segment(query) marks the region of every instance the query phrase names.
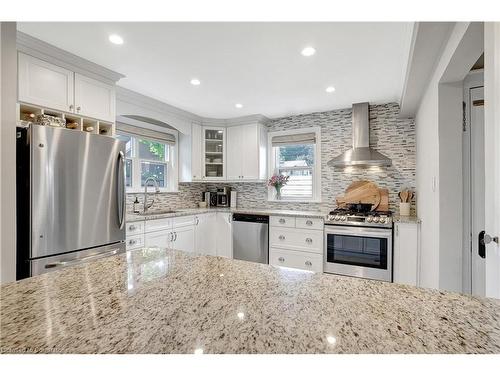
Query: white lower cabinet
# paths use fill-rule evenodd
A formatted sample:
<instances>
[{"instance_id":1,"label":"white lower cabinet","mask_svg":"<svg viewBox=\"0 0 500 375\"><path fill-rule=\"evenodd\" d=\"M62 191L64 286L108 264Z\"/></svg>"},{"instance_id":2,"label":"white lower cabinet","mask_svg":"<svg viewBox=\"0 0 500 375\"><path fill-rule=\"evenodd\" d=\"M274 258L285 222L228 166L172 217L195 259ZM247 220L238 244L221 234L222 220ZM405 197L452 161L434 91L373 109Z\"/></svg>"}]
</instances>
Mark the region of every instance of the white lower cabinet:
<instances>
[{"instance_id":1,"label":"white lower cabinet","mask_svg":"<svg viewBox=\"0 0 500 375\"><path fill-rule=\"evenodd\" d=\"M323 220L318 218L309 218L274 216L270 216L270 222L269 245L269 264L275 266L294 268L316 272L323 272L323 240L324 236L323 227Z\"/></svg>"},{"instance_id":2,"label":"white lower cabinet","mask_svg":"<svg viewBox=\"0 0 500 375\"><path fill-rule=\"evenodd\" d=\"M269 253L269 264L276 266L286 267L312 271L317 272L322 272L323 266L323 258L322 254L317 254L305 252L282 249L270 248Z\"/></svg>"},{"instance_id":3,"label":"white lower cabinet","mask_svg":"<svg viewBox=\"0 0 500 375\"><path fill-rule=\"evenodd\" d=\"M189 252L195 252L195 225L186 226L177 228L173 228L173 238L171 243L174 250L179 250Z\"/></svg>"},{"instance_id":4,"label":"white lower cabinet","mask_svg":"<svg viewBox=\"0 0 500 375\"><path fill-rule=\"evenodd\" d=\"M393 281L396 283L418 286L419 284L419 234L419 224L415 223L394 223L394 251L393 274Z\"/></svg>"},{"instance_id":5,"label":"white lower cabinet","mask_svg":"<svg viewBox=\"0 0 500 375\"><path fill-rule=\"evenodd\" d=\"M154 247L171 248L171 233L167 230L159 230L161 231L146 233L145 236L145 247Z\"/></svg>"},{"instance_id":6,"label":"white lower cabinet","mask_svg":"<svg viewBox=\"0 0 500 375\"><path fill-rule=\"evenodd\" d=\"M224 212L216 212L216 255L229 258L233 258L232 245L232 226L231 222L232 218L232 214Z\"/></svg>"},{"instance_id":7,"label":"white lower cabinet","mask_svg":"<svg viewBox=\"0 0 500 375\"><path fill-rule=\"evenodd\" d=\"M195 244L196 252L208 255L217 255L216 248L216 213L209 213L205 214L201 214L196 216L195 221L196 230L195 231Z\"/></svg>"}]
</instances>

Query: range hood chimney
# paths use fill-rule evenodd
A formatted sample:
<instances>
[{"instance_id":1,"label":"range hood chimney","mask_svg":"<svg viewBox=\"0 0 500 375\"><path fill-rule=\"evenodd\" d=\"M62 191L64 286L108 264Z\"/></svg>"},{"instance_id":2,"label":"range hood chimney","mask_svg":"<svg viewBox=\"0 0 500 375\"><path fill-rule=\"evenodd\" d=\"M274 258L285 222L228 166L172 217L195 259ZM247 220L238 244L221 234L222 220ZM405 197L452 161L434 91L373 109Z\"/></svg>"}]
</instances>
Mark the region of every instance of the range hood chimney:
<instances>
[{"instance_id":1,"label":"range hood chimney","mask_svg":"<svg viewBox=\"0 0 500 375\"><path fill-rule=\"evenodd\" d=\"M369 147L369 103L365 102L366 103L357 103L352 105L352 133L353 147L345 152L329 161L328 165L335 167L360 166L382 166L386 167L392 165L392 160L379 152Z\"/></svg>"}]
</instances>

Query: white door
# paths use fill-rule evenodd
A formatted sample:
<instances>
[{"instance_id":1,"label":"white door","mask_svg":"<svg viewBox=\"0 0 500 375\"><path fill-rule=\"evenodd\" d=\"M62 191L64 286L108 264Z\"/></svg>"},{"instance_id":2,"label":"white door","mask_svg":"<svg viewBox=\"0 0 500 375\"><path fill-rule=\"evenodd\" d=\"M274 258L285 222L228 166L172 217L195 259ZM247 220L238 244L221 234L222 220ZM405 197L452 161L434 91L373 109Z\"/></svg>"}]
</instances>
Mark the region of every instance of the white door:
<instances>
[{"instance_id":1,"label":"white door","mask_svg":"<svg viewBox=\"0 0 500 375\"><path fill-rule=\"evenodd\" d=\"M229 258L233 258L232 245L232 223L231 225L232 213L219 212L215 215L217 216L216 233L216 255Z\"/></svg>"},{"instance_id":2,"label":"white door","mask_svg":"<svg viewBox=\"0 0 500 375\"><path fill-rule=\"evenodd\" d=\"M228 127L226 131L227 137L227 180L240 180L242 175L242 158L244 158L245 151L243 147L247 140L244 140L244 126L235 126L231 127Z\"/></svg>"},{"instance_id":3,"label":"white door","mask_svg":"<svg viewBox=\"0 0 500 375\"><path fill-rule=\"evenodd\" d=\"M74 96L74 73L66 69L49 63L31 56L20 53L18 55L18 97L19 101L67 112L73 112Z\"/></svg>"},{"instance_id":4,"label":"white door","mask_svg":"<svg viewBox=\"0 0 500 375\"><path fill-rule=\"evenodd\" d=\"M195 235L196 239L195 244L196 252L208 255L216 255L216 213L211 213L207 214L204 214L197 216L196 225L196 231Z\"/></svg>"},{"instance_id":5,"label":"white door","mask_svg":"<svg viewBox=\"0 0 500 375\"><path fill-rule=\"evenodd\" d=\"M500 22L488 22L484 24L485 30L485 80L484 84L485 102L485 183L485 233L494 238L500 236L500 119ZM500 248L498 241L491 241L486 246L486 261L485 272L486 276L485 291L486 296L500 299Z\"/></svg>"},{"instance_id":6,"label":"white door","mask_svg":"<svg viewBox=\"0 0 500 375\"><path fill-rule=\"evenodd\" d=\"M257 180L259 177L259 128L257 124L253 125L248 125L242 126L243 144L241 153L242 161L242 178L246 180Z\"/></svg>"},{"instance_id":7,"label":"white door","mask_svg":"<svg viewBox=\"0 0 500 375\"><path fill-rule=\"evenodd\" d=\"M484 91L483 87L477 87L469 90L470 126L470 191L471 197L470 201L471 217L471 262L472 294L480 296L485 296L485 259L479 253L479 244L478 237L480 232L484 230L485 206L485 187L484 183L485 179L484 166L485 159L484 150Z\"/></svg>"},{"instance_id":8,"label":"white door","mask_svg":"<svg viewBox=\"0 0 500 375\"><path fill-rule=\"evenodd\" d=\"M171 247L171 243L170 238L171 238L170 231L166 230L163 230L155 232L147 233L146 232L144 240L146 248L147 247L152 247L169 248Z\"/></svg>"},{"instance_id":9,"label":"white door","mask_svg":"<svg viewBox=\"0 0 500 375\"><path fill-rule=\"evenodd\" d=\"M104 83L82 75L75 73L75 112L78 114L102 120L113 122L115 121L115 86Z\"/></svg>"},{"instance_id":10,"label":"white door","mask_svg":"<svg viewBox=\"0 0 500 375\"><path fill-rule=\"evenodd\" d=\"M394 228L394 239L393 282L398 283L405 284L414 286L418 285L418 224L402 223L395 223Z\"/></svg>"},{"instance_id":11,"label":"white door","mask_svg":"<svg viewBox=\"0 0 500 375\"><path fill-rule=\"evenodd\" d=\"M197 124L192 124L191 133L192 138L191 143L191 166L192 180L197 181L202 179L202 168L201 164L202 160L202 129L201 125Z\"/></svg>"},{"instance_id":12,"label":"white door","mask_svg":"<svg viewBox=\"0 0 500 375\"><path fill-rule=\"evenodd\" d=\"M174 250L179 250L189 252L195 252L195 226L191 225L173 229L173 236L174 234L172 245Z\"/></svg>"}]
</instances>

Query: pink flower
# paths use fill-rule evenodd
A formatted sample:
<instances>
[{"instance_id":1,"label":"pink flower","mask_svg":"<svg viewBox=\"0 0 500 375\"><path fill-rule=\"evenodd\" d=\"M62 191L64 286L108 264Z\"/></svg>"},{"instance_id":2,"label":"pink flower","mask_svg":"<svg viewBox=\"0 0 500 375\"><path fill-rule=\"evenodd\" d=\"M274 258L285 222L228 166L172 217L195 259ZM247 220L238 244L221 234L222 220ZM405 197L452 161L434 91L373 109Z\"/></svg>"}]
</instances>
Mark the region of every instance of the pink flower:
<instances>
[{"instance_id":1,"label":"pink flower","mask_svg":"<svg viewBox=\"0 0 500 375\"><path fill-rule=\"evenodd\" d=\"M289 179L289 176L285 175L273 175L268 181L268 186L271 186L276 187L276 186L280 187L286 185Z\"/></svg>"}]
</instances>

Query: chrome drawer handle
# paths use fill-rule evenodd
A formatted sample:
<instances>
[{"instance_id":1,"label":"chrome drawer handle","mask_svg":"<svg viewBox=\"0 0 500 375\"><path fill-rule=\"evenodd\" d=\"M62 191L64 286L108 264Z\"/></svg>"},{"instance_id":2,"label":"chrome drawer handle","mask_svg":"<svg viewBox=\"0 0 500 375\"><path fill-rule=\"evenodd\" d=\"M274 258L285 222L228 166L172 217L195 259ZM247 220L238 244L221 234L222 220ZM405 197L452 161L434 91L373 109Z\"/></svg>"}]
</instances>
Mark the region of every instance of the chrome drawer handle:
<instances>
[{"instance_id":1,"label":"chrome drawer handle","mask_svg":"<svg viewBox=\"0 0 500 375\"><path fill-rule=\"evenodd\" d=\"M286 223L285 222L285 219L281 218L280 220L279 218L279 223L282 224Z\"/></svg>"},{"instance_id":2,"label":"chrome drawer handle","mask_svg":"<svg viewBox=\"0 0 500 375\"><path fill-rule=\"evenodd\" d=\"M285 236L281 235L279 237L280 240L285 240Z\"/></svg>"},{"instance_id":3,"label":"chrome drawer handle","mask_svg":"<svg viewBox=\"0 0 500 375\"><path fill-rule=\"evenodd\" d=\"M129 245L133 245L137 243L137 241L135 240L130 240L129 243Z\"/></svg>"},{"instance_id":4,"label":"chrome drawer handle","mask_svg":"<svg viewBox=\"0 0 500 375\"><path fill-rule=\"evenodd\" d=\"M129 230L135 230L136 228L136 226L134 225L130 225L129 228Z\"/></svg>"},{"instance_id":5,"label":"chrome drawer handle","mask_svg":"<svg viewBox=\"0 0 500 375\"><path fill-rule=\"evenodd\" d=\"M305 264L305 265L309 267L313 265L312 264L310 261L306 261Z\"/></svg>"},{"instance_id":6,"label":"chrome drawer handle","mask_svg":"<svg viewBox=\"0 0 500 375\"><path fill-rule=\"evenodd\" d=\"M309 244L310 244L314 241L310 238L306 238L306 242Z\"/></svg>"},{"instance_id":7,"label":"chrome drawer handle","mask_svg":"<svg viewBox=\"0 0 500 375\"><path fill-rule=\"evenodd\" d=\"M306 226L307 225L311 226L313 223L311 220L307 220L306 222Z\"/></svg>"},{"instance_id":8,"label":"chrome drawer handle","mask_svg":"<svg viewBox=\"0 0 500 375\"><path fill-rule=\"evenodd\" d=\"M278 260L279 262L283 262L286 260L282 257L279 257Z\"/></svg>"}]
</instances>

